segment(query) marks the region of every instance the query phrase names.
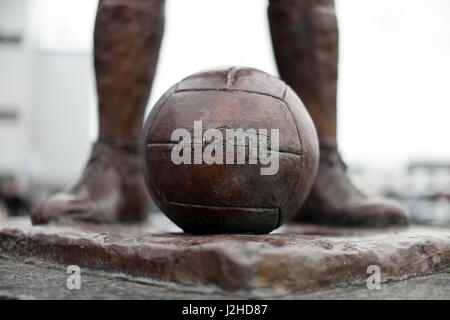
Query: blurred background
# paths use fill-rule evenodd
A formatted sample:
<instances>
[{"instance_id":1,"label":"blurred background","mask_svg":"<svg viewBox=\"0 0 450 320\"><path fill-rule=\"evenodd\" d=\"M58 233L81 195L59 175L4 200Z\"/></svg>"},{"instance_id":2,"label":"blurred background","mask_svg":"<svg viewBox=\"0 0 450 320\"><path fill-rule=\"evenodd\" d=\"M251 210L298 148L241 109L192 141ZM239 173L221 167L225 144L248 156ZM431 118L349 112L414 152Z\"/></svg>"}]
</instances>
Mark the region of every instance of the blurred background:
<instances>
[{"instance_id":1,"label":"blurred background","mask_svg":"<svg viewBox=\"0 0 450 320\"><path fill-rule=\"evenodd\" d=\"M340 148L354 182L369 195L389 195L401 200L409 207L414 222L450 226L450 1L443 0L336 0L340 34L340 51L338 109ZM49 194L76 182L97 134L97 116L95 86L92 59L93 28L97 4L97 0L0 0L0 216L27 214L32 206ZM277 75L266 14L267 0L166 0L166 30L148 110L166 89L189 74L219 65L246 65Z\"/></svg>"}]
</instances>

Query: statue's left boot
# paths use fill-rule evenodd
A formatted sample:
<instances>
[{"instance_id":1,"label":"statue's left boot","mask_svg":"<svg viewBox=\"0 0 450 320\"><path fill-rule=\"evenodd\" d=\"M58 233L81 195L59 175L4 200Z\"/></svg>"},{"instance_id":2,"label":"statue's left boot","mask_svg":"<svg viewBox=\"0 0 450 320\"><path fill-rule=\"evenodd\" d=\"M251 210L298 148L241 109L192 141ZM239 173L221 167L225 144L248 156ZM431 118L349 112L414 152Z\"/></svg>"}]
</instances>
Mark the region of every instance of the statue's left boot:
<instances>
[{"instance_id":1,"label":"statue's left boot","mask_svg":"<svg viewBox=\"0 0 450 320\"><path fill-rule=\"evenodd\" d=\"M300 96L314 121L320 141L320 164L315 184L305 204L293 220L297 222L311 222L330 225L357 226L394 226L410 224L406 210L396 201L387 199L366 197L351 182L337 148L336 135L336 105L338 66L338 27L333 0L271 0L268 12L274 52L281 78Z\"/></svg>"}]
</instances>

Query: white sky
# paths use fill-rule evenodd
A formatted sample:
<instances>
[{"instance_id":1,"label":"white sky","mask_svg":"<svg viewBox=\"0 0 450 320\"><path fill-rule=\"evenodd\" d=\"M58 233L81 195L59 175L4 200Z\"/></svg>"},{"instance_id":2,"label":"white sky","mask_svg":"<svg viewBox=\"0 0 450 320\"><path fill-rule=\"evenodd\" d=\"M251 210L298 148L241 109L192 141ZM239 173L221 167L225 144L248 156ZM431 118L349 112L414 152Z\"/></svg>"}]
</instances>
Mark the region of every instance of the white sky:
<instances>
[{"instance_id":1,"label":"white sky","mask_svg":"<svg viewBox=\"0 0 450 320\"><path fill-rule=\"evenodd\" d=\"M344 156L350 163L374 166L396 165L410 160L427 159L450 159L450 15L450 1L443 0L337 0L338 16L341 36L340 49L339 116L339 142ZM166 31L150 103L151 106L168 87L191 73L220 65L244 65L254 67L273 74L277 74L271 47L266 11L267 2L263 0L167 0ZM89 0L35 0L40 10L39 28L40 42L44 48L78 50L86 53L91 50L92 31L97 1Z\"/></svg>"}]
</instances>

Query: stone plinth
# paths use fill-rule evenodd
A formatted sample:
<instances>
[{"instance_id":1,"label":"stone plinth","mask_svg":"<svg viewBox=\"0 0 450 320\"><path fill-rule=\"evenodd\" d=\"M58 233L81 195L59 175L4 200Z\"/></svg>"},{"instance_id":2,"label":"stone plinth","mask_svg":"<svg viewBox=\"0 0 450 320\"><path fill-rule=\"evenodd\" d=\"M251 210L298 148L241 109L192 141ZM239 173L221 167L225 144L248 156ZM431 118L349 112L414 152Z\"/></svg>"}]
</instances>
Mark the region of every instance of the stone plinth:
<instances>
[{"instance_id":1,"label":"stone plinth","mask_svg":"<svg viewBox=\"0 0 450 320\"><path fill-rule=\"evenodd\" d=\"M402 280L413 276L450 271L450 229L415 227L404 229L365 230L294 225L286 226L269 235L228 235L194 236L183 233L162 215L153 215L149 222L141 226L130 226L56 225L32 227L28 219L20 218L0 221L0 256L23 262L46 265L64 269L69 265L78 265L86 272L169 286L196 288L203 291L225 291L244 296L277 296L299 291L364 284L369 276L367 267L374 264L380 267L382 281Z\"/></svg>"}]
</instances>

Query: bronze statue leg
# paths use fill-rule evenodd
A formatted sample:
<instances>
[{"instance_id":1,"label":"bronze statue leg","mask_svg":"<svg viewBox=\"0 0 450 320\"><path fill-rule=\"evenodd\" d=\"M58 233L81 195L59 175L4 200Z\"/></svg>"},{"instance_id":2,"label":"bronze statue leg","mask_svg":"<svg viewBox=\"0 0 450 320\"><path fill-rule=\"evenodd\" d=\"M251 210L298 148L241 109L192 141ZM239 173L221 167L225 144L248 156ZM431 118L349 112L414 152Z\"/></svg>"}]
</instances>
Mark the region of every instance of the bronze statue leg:
<instances>
[{"instance_id":1,"label":"bronze statue leg","mask_svg":"<svg viewBox=\"0 0 450 320\"><path fill-rule=\"evenodd\" d=\"M133 221L145 219L148 213L149 199L143 180L138 150L138 145L143 123L143 118L155 71L164 27L164 0L100 0L96 20L94 36L94 59L96 74L99 108L99 140L94 144L91 156L79 181L70 191L54 195L32 212L32 223L37 224L45 223L51 220L68 219L96 222Z\"/></svg>"},{"instance_id":2,"label":"bronze statue leg","mask_svg":"<svg viewBox=\"0 0 450 320\"><path fill-rule=\"evenodd\" d=\"M319 170L316 182L303 208L294 220L301 222L310 222L339 225L364 225L368 226L407 225L409 221L407 213L397 202L386 199L375 199L364 196L351 182L346 173L346 168L337 150L336 135L336 101L338 66L338 27L333 0L270 0L268 11L269 20L274 51L280 75L302 99L313 119L319 136L321 156Z\"/></svg>"}]
</instances>

